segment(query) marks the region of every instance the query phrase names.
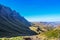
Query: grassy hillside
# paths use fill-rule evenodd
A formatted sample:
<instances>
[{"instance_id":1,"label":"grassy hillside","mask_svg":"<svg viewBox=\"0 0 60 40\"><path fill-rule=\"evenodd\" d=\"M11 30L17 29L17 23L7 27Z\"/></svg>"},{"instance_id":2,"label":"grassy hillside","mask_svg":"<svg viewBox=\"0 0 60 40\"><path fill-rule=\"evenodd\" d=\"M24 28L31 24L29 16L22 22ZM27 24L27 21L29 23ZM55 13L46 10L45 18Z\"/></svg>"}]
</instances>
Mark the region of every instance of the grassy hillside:
<instances>
[{"instance_id":1,"label":"grassy hillside","mask_svg":"<svg viewBox=\"0 0 60 40\"><path fill-rule=\"evenodd\" d=\"M53 30L45 32L44 35L45 35L49 38L53 37L54 38L58 38L59 37L60 39L60 30L56 29L57 30Z\"/></svg>"},{"instance_id":2,"label":"grassy hillside","mask_svg":"<svg viewBox=\"0 0 60 40\"><path fill-rule=\"evenodd\" d=\"M56 29L52 30L49 31L45 32L44 32L38 35L38 37L42 40L59 40L60 38L60 29Z\"/></svg>"},{"instance_id":3,"label":"grassy hillside","mask_svg":"<svg viewBox=\"0 0 60 40\"><path fill-rule=\"evenodd\" d=\"M32 30L38 33L39 33L39 32L41 33L36 36L37 37L41 40L60 40L60 26L54 27L55 28L48 26L44 27L44 25L39 24L41 25L35 25L37 24L33 25L33 26L29 28ZM37 31L37 30L38 26L41 30L38 32ZM40 31L43 30L45 32Z\"/></svg>"}]
</instances>

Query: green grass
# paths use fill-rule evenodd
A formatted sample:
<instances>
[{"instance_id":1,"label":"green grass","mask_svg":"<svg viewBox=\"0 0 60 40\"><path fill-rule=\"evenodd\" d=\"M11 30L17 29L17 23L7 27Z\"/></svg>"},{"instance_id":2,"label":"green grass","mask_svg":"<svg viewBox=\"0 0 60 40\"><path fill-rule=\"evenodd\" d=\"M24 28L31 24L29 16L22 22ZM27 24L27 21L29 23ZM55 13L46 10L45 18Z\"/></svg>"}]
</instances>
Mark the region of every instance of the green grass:
<instances>
[{"instance_id":1,"label":"green grass","mask_svg":"<svg viewBox=\"0 0 60 40\"><path fill-rule=\"evenodd\" d=\"M11 38L0 38L0 40L23 40L23 37L13 37Z\"/></svg>"},{"instance_id":2,"label":"green grass","mask_svg":"<svg viewBox=\"0 0 60 40\"><path fill-rule=\"evenodd\" d=\"M44 33L44 35L45 35L49 38L53 38L51 37L55 38L59 38L58 37L60 38L60 30L56 29L57 30L51 30Z\"/></svg>"}]
</instances>

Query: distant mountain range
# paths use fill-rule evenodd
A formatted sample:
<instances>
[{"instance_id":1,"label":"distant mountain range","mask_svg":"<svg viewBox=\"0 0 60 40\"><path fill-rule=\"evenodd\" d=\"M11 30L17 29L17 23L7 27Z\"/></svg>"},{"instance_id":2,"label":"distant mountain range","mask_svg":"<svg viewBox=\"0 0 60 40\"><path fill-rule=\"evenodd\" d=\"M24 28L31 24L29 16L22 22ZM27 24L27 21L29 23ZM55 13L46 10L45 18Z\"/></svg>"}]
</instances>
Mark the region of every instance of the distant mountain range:
<instances>
[{"instance_id":1,"label":"distant mountain range","mask_svg":"<svg viewBox=\"0 0 60 40\"><path fill-rule=\"evenodd\" d=\"M60 22L40 22L41 24L46 25L53 25L51 26L55 27L60 25Z\"/></svg>"},{"instance_id":2,"label":"distant mountain range","mask_svg":"<svg viewBox=\"0 0 60 40\"><path fill-rule=\"evenodd\" d=\"M59 26L60 26L60 22L31 22L38 25L43 25L47 26L50 25L54 27Z\"/></svg>"},{"instance_id":3,"label":"distant mountain range","mask_svg":"<svg viewBox=\"0 0 60 40\"><path fill-rule=\"evenodd\" d=\"M15 10L11 10L10 8L0 4L0 36L7 36L7 35L11 36L14 35L12 36L21 35L19 36L24 35L22 36L27 35L34 35L36 33L29 29L29 26L31 26L31 23L29 22L17 12Z\"/></svg>"}]
</instances>

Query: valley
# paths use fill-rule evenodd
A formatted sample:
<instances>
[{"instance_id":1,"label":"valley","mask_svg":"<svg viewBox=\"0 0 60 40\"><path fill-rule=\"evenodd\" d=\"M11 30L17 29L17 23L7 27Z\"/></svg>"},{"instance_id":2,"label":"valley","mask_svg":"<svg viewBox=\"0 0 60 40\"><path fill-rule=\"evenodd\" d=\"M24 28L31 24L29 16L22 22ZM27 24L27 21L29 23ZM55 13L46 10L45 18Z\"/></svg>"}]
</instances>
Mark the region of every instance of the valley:
<instances>
[{"instance_id":1,"label":"valley","mask_svg":"<svg viewBox=\"0 0 60 40\"><path fill-rule=\"evenodd\" d=\"M60 40L60 22L30 22L27 20L17 12L14 10L13 10L10 8L0 4L0 40Z\"/></svg>"}]
</instances>

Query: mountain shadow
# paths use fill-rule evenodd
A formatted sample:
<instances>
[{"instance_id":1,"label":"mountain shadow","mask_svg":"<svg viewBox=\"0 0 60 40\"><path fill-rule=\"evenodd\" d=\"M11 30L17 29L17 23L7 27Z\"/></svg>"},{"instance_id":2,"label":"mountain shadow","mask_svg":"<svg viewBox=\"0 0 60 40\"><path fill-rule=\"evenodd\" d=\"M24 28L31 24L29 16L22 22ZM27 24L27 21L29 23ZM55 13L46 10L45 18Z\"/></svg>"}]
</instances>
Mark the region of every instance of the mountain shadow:
<instances>
[{"instance_id":1,"label":"mountain shadow","mask_svg":"<svg viewBox=\"0 0 60 40\"><path fill-rule=\"evenodd\" d=\"M31 23L29 22L17 12L15 10L11 10L10 8L0 4L0 37L9 37L22 36L29 36L37 34L38 33L36 33L33 31L28 28L31 26Z\"/></svg>"}]
</instances>

